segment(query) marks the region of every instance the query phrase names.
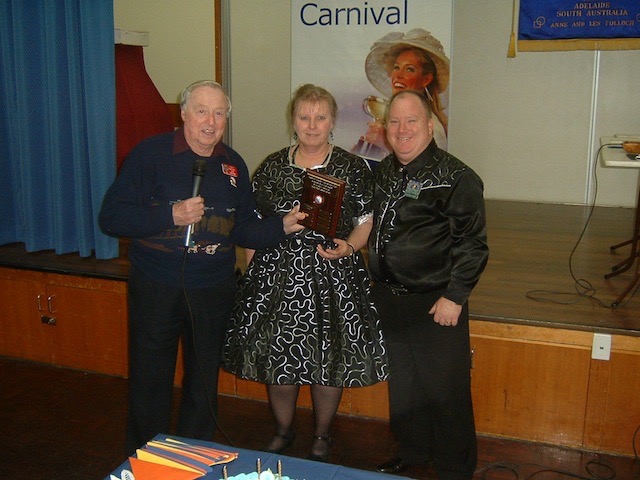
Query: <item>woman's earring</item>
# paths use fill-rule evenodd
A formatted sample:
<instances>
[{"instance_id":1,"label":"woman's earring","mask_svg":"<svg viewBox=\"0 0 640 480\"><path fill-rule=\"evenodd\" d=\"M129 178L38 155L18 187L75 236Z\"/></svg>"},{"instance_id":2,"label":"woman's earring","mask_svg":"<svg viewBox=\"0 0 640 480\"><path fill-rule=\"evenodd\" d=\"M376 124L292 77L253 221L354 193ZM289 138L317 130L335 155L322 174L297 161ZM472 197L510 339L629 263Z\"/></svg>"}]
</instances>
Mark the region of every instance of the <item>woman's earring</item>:
<instances>
[{"instance_id":1,"label":"woman's earring","mask_svg":"<svg viewBox=\"0 0 640 480\"><path fill-rule=\"evenodd\" d=\"M433 98L430 92L427 87L424 88L426 96L428 97L429 101L433 103Z\"/></svg>"},{"instance_id":2,"label":"woman's earring","mask_svg":"<svg viewBox=\"0 0 640 480\"><path fill-rule=\"evenodd\" d=\"M333 142L334 140L334 136L333 131L330 131L330 141Z\"/></svg>"},{"instance_id":3,"label":"woman's earring","mask_svg":"<svg viewBox=\"0 0 640 480\"><path fill-rule=\"evenodd\" d=\"M293 133L293 138L294 142L297 142L298 141L298 137L296 132Z\"/></svg>"}]
</instances>

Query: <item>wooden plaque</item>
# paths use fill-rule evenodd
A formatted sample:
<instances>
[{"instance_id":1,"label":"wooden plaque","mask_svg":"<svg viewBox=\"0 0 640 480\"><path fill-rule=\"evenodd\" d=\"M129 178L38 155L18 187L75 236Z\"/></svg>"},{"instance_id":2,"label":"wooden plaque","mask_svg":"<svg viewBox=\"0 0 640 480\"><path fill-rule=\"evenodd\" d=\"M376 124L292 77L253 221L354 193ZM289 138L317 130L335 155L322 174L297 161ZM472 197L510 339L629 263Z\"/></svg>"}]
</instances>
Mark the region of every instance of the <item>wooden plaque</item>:
<instances>
[{"instance_id":1,"label":"wooden plaque","mask_svg":"<svg viewBox=\"0 0 640 480\"><path fill-rule=\"evenodd\" d=\"M317 232L325 235L331 238L335 238L338 221L340 217L341 207L345 189L346 182L340 179L321 173L311 170L307 170L303 183L303 188L300 211L307 213L308 215L304 220L300 221L301 224Z\"/></svg>"}]
</instances>

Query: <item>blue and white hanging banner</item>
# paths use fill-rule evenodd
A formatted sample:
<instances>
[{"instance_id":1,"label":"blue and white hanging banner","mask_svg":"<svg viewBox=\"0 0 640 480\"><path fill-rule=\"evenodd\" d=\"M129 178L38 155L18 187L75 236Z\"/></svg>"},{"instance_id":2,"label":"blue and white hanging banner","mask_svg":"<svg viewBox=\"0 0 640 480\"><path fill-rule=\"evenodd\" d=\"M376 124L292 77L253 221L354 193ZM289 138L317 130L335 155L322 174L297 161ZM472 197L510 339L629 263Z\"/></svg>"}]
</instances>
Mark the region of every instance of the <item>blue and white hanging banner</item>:
<instances>
[{"instance_id":1,"label":"blue and white hanging banner","mask_svg":"<svg viewBox=\"0 0 640 480\"><path fill-rule=\"evenodd\" d=\"M392 56L401 48L416 48L424 52L435 62L436 80L429 88L436 92L435 98L441 119L444 148L446 144L448 113L451 41L452 31L452 0L291 0L291 84L293 90L307 82L326 88L336 99L339 108L337 124L334 130L335 144L372 160L379 160L389 152L367 144L372 123L380 123L380 111L394 90L390 74L393 64ZM395 85L408 84L409 80L398 80Z\"/></svg>"},{"instance_id":2,"label":"blue and white hanging banner","mask_svg":"<svg viewBox=\"0 0 640 480\"><path fill-rule=\"evenodd\" d=\"M640 0L624 0L594 1L583 2L572 0L520 0L518 31L518 40L547 40L640 38Z\"/></svg>"}]
</instances>

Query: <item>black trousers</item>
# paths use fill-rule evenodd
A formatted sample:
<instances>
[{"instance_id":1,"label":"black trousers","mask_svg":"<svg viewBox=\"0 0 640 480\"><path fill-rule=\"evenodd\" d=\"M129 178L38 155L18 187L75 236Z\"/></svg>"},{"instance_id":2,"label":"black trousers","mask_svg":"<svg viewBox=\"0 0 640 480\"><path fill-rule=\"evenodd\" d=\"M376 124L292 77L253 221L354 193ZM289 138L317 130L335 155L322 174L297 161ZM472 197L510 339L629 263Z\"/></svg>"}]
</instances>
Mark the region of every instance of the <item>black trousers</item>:
<instances>
[{"instance_id":1,"label":"black trousers","mask_svg":"<svg viewBox=\"0 0 640 480\"><path fill-rule=\"evenodd\" d=\"M470 350L468 308L465 303L457 327L448 327L437 324L428 312L437 299L441 296L441 292L410 295L396 295L384 286L376 284L373 289L374 300L380 314L388 352L390 367L390 375L388 380L390 407L390 425L395 438L399 443L398 455L410 465L432 461L440 480L466 480L472 478L477 462L477 446L471 394L470 365Z\"/></svg>"},{"instance_id":2,"label":"black trousers","mask_svg":"<svg viewBox=\"0 0 640 480\"><path fill-rule=\"evenodd\" d=\"M179 339L182 338L184 374L182 385L182 395L176 431L176 435L211 441L216 427L218 374L222 346L234 299L236 286L235 277L213 287L187 290L188 304L182 288L159 284L132 266L128 286L129 318L129 373L128 412L126 432L126 453L130 454L159 433L170 433L173 387Z\"/></svg>"}]
</instances>

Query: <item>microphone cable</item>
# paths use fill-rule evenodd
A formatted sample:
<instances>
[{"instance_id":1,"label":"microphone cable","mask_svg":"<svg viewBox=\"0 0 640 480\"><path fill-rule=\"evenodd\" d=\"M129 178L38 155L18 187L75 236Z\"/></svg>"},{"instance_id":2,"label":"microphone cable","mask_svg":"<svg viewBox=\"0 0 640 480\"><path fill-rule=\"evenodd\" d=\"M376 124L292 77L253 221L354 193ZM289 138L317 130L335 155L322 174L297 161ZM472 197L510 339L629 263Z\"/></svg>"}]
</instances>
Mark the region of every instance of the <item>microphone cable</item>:
<instances>
[{"instance_id":1,"label":"microphone cable","mask_svg":"<svg viewBox=\"0 0 640 480\"><path fill-rule=\"evenodd\" d=\"M191 345L199 374L204 387L208 410L216 429L220 431L226 440L234 447L235 446L225 431L220 425L217 415L212 406L212 394L207 385L207 372L204 371L198 351L196 339L196 321L192 309L191 304L185 282L188 253L191 248L191 238L195 228L195 224L189 224L186 229L185 240L183 250L183 256L181 268L180 282L185 303L188 313L191 330ZM195 161L192 168L193 181L192 198L199 195L203 179L206 173L207 165L206 159L202 157L198 157ZM220 366L218 362L218 375ZM217 391L217 384L214 389Z\"/></svg>"},{"instance_id":2,"label":"microphone cable","mask_svg":"<svg viewBox=\"0 0 640 480\"><path fill-rule=\"evenodd\" d=\"M483 480L490 480L489 475L494 471L509 472L511 477L515 480L549 479L550 478L558 479L595 480L614 480L616 477L616 471L614 467L607 462L599 460L590 460L584 464L584 469L588 476L566 470L562 470L534 463L520 464L514 464L506 462L495 462L488 464L476 471L474 477L479 474L479 478ZM531 470L536 469L530 473L526 473L521 470ZM552 478L548 474L555 474Z\"/></svg>"},{"instance_id":3,"label":"microphone cable","mask_svg":"<svg viewBox=\"0 0 640 480\"><path fill-rule=\"evenodd\" d=\"M190 324L192 329L191 336L192 346L194 355L200 376L204 387L208 410L217 430L219 430L230 446L236 448L234 443L226 432L222 427L216 414L212 406L212 395L207 385L206 376L198 352L196 338L196 323L189 299L188 291L185 283L186 267L188 252L190 247L185 246L183 252L183 258L181 272L181 282L183 294L189 317ZM221 367L218 364L218 369Z\"/></svg>"}]
</instances>

